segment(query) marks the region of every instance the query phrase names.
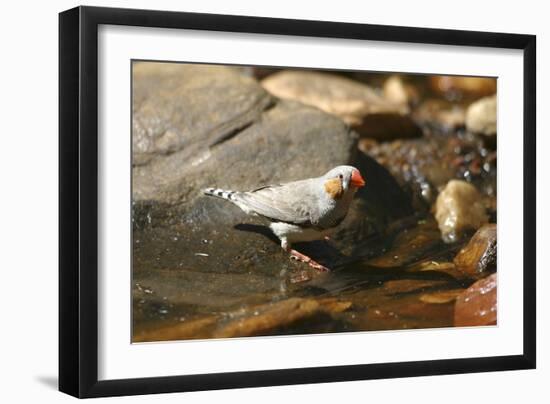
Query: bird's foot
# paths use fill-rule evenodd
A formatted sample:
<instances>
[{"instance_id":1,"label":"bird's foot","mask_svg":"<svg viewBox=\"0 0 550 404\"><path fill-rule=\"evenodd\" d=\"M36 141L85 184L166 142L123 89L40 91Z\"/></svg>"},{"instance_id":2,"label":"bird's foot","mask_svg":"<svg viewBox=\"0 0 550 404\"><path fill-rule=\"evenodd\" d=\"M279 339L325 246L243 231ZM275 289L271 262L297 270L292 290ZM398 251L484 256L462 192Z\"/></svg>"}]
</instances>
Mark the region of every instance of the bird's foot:
<instances>
[{"instance_id":1,"label":"bird's foot","mask_svg":"<svg viewBox=\"0 0 550 404\"><path fill-rule=\"evenodd\" d=\"M323 272L330 272L330 269L320 264L309 257L293 249L289 251L291 259L295 259L303 262L306 263L318 271Z\"/></svg>"}]
</instances>

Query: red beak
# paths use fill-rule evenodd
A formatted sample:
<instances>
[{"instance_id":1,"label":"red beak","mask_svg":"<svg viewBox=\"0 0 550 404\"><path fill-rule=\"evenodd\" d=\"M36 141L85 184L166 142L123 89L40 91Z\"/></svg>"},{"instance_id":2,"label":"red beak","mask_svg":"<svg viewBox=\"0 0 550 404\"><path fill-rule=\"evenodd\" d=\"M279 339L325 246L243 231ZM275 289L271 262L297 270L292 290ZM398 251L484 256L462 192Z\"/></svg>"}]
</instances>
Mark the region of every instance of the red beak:
<instances>
[{"instance_id":1,"label":"red beak","mask_svg":"<svg viewBox=\"0 0 550 404\"><path fill-rule=\"evenodd\" d=\"M357 187L355 188L360 188L364 186L365 186L365 182L360 173L358 170L354 170L352 174L350 182L352 186Z\"/></svg>"}]
</instances>

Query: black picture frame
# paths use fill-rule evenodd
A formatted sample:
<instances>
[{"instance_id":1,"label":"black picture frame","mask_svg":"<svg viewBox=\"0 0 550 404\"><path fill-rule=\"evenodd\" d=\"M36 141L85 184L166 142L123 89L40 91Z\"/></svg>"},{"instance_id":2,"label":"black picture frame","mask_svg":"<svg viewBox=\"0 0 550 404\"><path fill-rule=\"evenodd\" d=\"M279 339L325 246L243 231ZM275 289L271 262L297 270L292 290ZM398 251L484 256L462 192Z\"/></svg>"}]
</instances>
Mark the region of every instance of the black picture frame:
<instances>
[{"instance_id":1,"label":"black picture frame","mask_svg":"<svg viewBox=\"0 0 550 404\"><path fill-rule=\"evenodd\" d=\"M159 11L86 7L78 7L59 14L59 276L59 390L77 397L96 397L313 383L495 371L536 368L536 208L535 168L536 76L536 36L527 35L343 23ZM98 381L98 136L98 28L99 24L170 28L382 41L518 49L523 51L524 69L523 120L524 161L523 298L523 355L508 356L290 369Z\"/></svg>"}]
</instances>

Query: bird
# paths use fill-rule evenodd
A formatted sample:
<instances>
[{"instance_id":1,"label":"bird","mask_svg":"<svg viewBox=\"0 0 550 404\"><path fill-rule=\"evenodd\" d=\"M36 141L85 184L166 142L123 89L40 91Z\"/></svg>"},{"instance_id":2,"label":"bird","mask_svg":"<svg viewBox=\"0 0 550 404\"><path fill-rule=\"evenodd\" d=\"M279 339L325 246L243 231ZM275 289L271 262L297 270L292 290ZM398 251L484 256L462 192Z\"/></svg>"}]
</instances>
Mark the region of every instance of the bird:
<instances>
[{"instance_id":1,"label":"bird","mask_svg":"<svg viewBox=\"0 0 550 404\"><path fill-rule=\"evenodd\" d=\"M331 169L323 176L278 184L264 186L248 191L234 191L215 188L207 188L203 190L205 195L223 199L234 204L249 215L262 217L270 221L269 228L279 238L282 249L292 258L306 263L318 271L327 272L331 270L320 264L308 256L293 249L293 243L327 239L346 216L356 191L366 184L359 170L353 166L343 165Z\"/></svg>"}]
</instances>

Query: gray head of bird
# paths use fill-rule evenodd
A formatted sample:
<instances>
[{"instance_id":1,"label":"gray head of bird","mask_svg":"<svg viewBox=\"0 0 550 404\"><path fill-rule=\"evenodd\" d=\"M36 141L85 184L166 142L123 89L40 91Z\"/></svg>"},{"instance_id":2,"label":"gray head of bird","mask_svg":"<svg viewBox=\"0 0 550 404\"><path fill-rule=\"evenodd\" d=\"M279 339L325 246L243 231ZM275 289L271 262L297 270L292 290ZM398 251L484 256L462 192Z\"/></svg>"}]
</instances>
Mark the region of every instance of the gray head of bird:
<instances>
[{"instance_id":1,"label":"gray head of bird","mask_svg":"<svg viewBox=\"0 0 550 404\"><path fill-rule=\"evenodd\" d=\"M322 177L324 181L324 190L334 199L339 199L349 190L354 192L365 185L365 181L361 175L360 171L356 167L345 165L334 167Z\"/></svg>"}]
</instances>

